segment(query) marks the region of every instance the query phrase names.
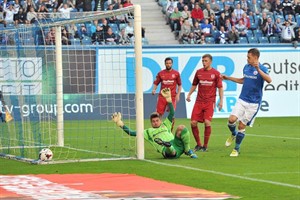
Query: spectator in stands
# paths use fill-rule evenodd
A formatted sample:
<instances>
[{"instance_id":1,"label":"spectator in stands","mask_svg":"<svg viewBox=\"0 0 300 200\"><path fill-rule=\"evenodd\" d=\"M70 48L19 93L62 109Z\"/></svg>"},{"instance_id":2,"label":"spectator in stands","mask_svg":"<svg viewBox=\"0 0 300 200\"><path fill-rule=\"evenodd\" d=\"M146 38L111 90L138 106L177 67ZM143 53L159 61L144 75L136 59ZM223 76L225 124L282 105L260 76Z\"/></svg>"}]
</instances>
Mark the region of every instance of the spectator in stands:
<instances>
[{"instance_id":1,"label":"spectator in stands","mask_svg":"<svg viewBox=\"0 0 300 200\"><path fill-rule=\"evenodd\" d=\"M192 27L189 21L188 20L184 20L184 23L182 24L180 33L179 38L181 39L178 39L182 42L184 40L188 40L184 38L187 38L189 34L192 30Z\"/></svg>"},{"instance_id":2,"label":"spectator in stands","mask_svg":"<svg viewBox=\"0 0 300 200\"><path fill-rule=\"evenodd\" d=\"M300 15L300 0L294 0L294 11L296 16L299 15Z\"/></svg>"},{"instance_id":3,"label":"spectator in stands","mask_svg":"<svg viewBox=\"0 0 300 200\"><path fill-rule=\"evenodd\" d=\"M104 37L105 33L102 26L98 25L96 29L95 33L93 33L91 39L92 37L92 43L95 44L104 44Z\"/></svg>"},{"instance_id":4,"label":"spectator in stands","mask_svg":"<svg viewBox=\"0 0 300 200\"><path fill-rule=\"evenodd\" d=\"M93 22L90 28L91 32L91 35L96 32L96 29L98 25L98 20L93 20Z\"/></svg>"},{"instance_id":5,"label":"spectator in stands","mask_svg":"<svg viewBox=\"0 0 300 200\"><path fill-rule=\"evenodd\" d=\"M43 0L38 0L35 5L36 5L36 10L40 10L39 9L43 4L45 7L45 4Z\"/></svg>"},{"instance_id":6,"label":"spectator in stands","mask_svg":"<svg viewBox=\"0 0 300 200\"><path fill-rule=\"evenodd\" d=\"M193 32L196 39L197 43L198 44L201 38L202 33L201 32L201 28L198 22L195 22L193 27L192 28L192 32Z\"/></svg>"},{"instance_id":7,"label":"spectator in stands","mask_svg":"<svg viewBox=\"0 0 300 200\"><path fill-rule=\"evenodd\" d=\"M114 23L119 24L117 19L115 15L112 16L108 18L106 19L108 19L108 23ZM114 9L113 4L109 4L107 10L108 11L113 11Z\"/></svg>"},{"instance_id":8,"label":"spectator in stands","mask_svg":"<svg viewBox=\"0 0 300 200\"><path fill-rule=\"evenodd\" d=\"M205 19L209 19L211 15L215 16L215 12L211 9L210 4L206 4L206 8L203 10L203 14Z\"/></svg>"},{"instance_id":9,"label":"spectator in stands","mask_svg":"<svg viewBox=\"0 0 300 200\"><path fill-rule=\"evenodd\" d=\"M88 36L87 29L85 25L86 24L81 24L80 28L78 30L78 35L80 39L82 39L87 36Z\"/></svg>"},{"instance_id":10,"label":"spectator in stands","mask_svg":"<svg viewBox=\"0 0 300 200\"><path fill-rule=\"evenodd\" d=\"M206 9L206 4L205 0L198 0L196 2L198 1L198 4L202 11Z\"/></svg>"},{"instance_id":11,"label":"spectator in stands","mask_svg":"<svg viewBox=\"0 0 300 200\"><path fill-rule=\"evenodd\" d=\"M276 0L272 3L271 12L273 12L274 15L283 15L283 10L282 12L283 7L280 1L281 0Z\"/></svg>"},{"instance_id":12,"label":"spectator in stands","mask_svg":"<svg viewBox=\"0 0 300 200\"><path fill-rule=\"evenodd\" d=\"M213 27L210 23L209 25L209 20L207 19L205 19L203 24L200 25L202 34L206 36L206 37L208 36L212 36L212 33Z\"/></svg>"},{"instance_id":13,"label":"spectator in stands","mask_svg":"<svg viewBox=\"0 0 300 200\"><path fill-rule=\"evenodd\" d=\"M132 41L133 38L132 38L134 35L134 29L131 22L130 21L127 23L127 27L126 25L125 30L126 34L131 41Z\"/></svg>"},{"instance_id":14,"label":"spectator in stands","mask_svg":"<svg viewBox=\"0 0 300 200\"><path fill-rule=\"evenodd\" d=\"M265 25L262 30L262 31L264 35L265 36L267 37L274 36L276 26L275 28L275 26L271 17L269 17L268 16L267 21Z\"/></svg>"},{"instance_id":15,"label":"spectator in stands","mask_svg":"<svg viewBox=\"0 0 300 200\"><path fill-rule=\"evenodd\" d=\"M217 33L216 38L216 43L219 44L224 44L228 43L228 35L226 31L225 30L224 26L221 26L220 29L221 30Z\"/></svg>"},{"instance_id":16,"label":"spectator in stands","mask_svg":"<svg viewBox=\"0 0 300 200\"><path fill-rule=\"evenodd\" d=\"M108 28L108 29L105 35L105 44L110 45L116 45L118 43L118 39L116 35L113 33L112 28Z\"/></svg>"},{"instance_id":17,"label":"spectator in stands","mask_svg":"<svg viewBox=\"0 0 300 200\"><path fill-rule=\"evenodd\" d=\"M190 0L187 5L188 5L188 10L191 11L195 8L195 4L196 4L195 0Z\"/></svg>"},{"instance_id":18,"label":"spectator in stands","mask_svg":"<svg viewBox=\"0 0 300 200\"><path fill-rule=\"evenodd\" d=\"M28 24L29 22L27 20L27 14L25 10L21 7L20 6L19 11L16 15L15 13L14 20L16 25L21 24Z\"/></svg>"},{"instance_id":19,"label":"spectator in stands","mask_svg":"<svg viewBox=\"0 0 300 200\"><path fill-rule=\"evenodd\" d=\"M181 11L181 15L184 19L188 19L191 18L191 13L188 9L188 7L186 4L183 9L183 11Z\"/></svg>"},{"instance_id":20,"label":"spectator in stands","mask_svg":"<svg viewBox=\"0 0 300 200\"><path fill-rule=\"evenodd\" d=\"M286 18L286 21L294 22L295 20L294 21L294 16L292 14L288 14Z\"/></svg>"},{"instance_id":21,"label":"spectator in stands","mask_svg":"<svg viewBox=\"0 0 300 200\"><path fill-rule=\"evenodd\" d=\"M230 18L231 16L231 14L233 11L229 4L225 4L224 9L220 12L225 14L225 18Z\"/></svg>"},{"instance_id":22,"label":"spectator in stands","mask_svg":"<svg viewBox=\"0 0 300 200\"><path fill-rule=\"evenodd\" d=\"M5 24L14 24L14 15L18 13L18 9L16 9L12 3L9 3L8 9L5 5L7 4L7 0L4 1L3 11L5 12L5 16L4 21L5 19Z\"/></svg>"},{"instance_id":23,"label":"spectator in stands","mask_svg":"<svg viewBox=\"0 0 300 200\"><path fill-rule=\"evenodd\" d=\"M46 43L46 45L55 45L55 28L53 27L51 28L50 28L49 32L47 34L45 39ZM32 7L31 9L33 9Z\"/></svg>"},{"instance_id":24,"label":"spectator in stands","mask_svg":"<svg viewBox=\"0 0 300 200\"><path fill-rule=\"evenodd\" d=\"M281 37L281 34L282 30L280 26L281 22L281 18L277 17L279 18L276 18L276 20L274 24L275 30L274 29L274 34L279 37Z\"/></svg>"},{"instance_id":25,"label":"spectator in stands","mask_svg":"<svg viewBox=\"0 0 300 200\"><path fill-rule=\"evenodd\" d=\"M28 23L32 24L36 22L38 18L37 15L37 13L35 11L33 5L32 7L31 5L30 10L27 14L27 19Z\"/></svg>"},{"instance_id":26,"label":"spectator in stands","mask_svg":"<svg viewBox=\"0 0 300 200\"><path fill-rule=\"evenodd\" d=\"M212 30L216 30L217 28L217 24L218 26L217 21L215 17L215 14L211 14L209 19L207 20L209 20L209 24L213 25L212 26Z\"/></svg>"},{"instance_id":27,"label":"spectator in stands","mask_svg":"<svg viewBox=\"0 0 300 200\"><path fill-rule=\"evenodd\" d=\"M177 2L176 2L173 0L168 0L166 8L165 15L166 24L169 24L169 19L171 14L175 11L175 7L177 6Z\"/></svg>"},{"instance_id":28,"label":"spectator in stands","mask_svg":"<svg viewBox=\"0 0 300 200\"><path fill-rule=\"evenodd\" d=\"M70 39L71 38L79 38L77 26L73 23L69 26L67 26L68 31Z\"/></svg>"},{"instance_id":29,"label":"spectator in stands","mask_svg":"<svg viewBox=\"0 0 300 200\"><path fill-rule=\"evenodd\" d=\"M121 14L116 16L117 22L119 24L123 24L128 23L128 15L126 14ZM119 9L122 9L123 7L123 6L121 3L119 6Z\"/></svg>"},{"instance_id":30,"label":"spectator in stands","mask_svg":"<svg viewBox=\"0 0 300 200\"><path fill-rule=\"evenodd\" d=\"M289 21L286 21L282 23L278 26L282 29L281 36L281 42L284 43L292 43L295 39L296 38L295 35L294 29L297 25L297 23Z\"/></svg>"},{"instance_id":31,"label":"spectator in stands","mask_svg":"<svg viewBox=\"0 0 300 200\"><path fill-rule=\"evenodd\" d=\"M216 15L217 15L221 14L219 12L221 11L220 6L215 0L211 0L210 2L210 6L212 10L213 10Z\"/></svg>"},{"instance_id":32,"label":"spectator in stands","mask_svg":"<svg viewBox=\"0 0 300 200\"><path fill-rule=\"evenodd\" d=\"M249 13L249 5L247 0L241 0L240 3L241 7L240 5L241 9L245 12L243 13Z\"/></svg>"},{"instance_id":33,"label":"spectator in stands","mask_svg":"<svg viewBox=\"0 0 300 200\"><path fill-rule=\"evenodd\" d=\"M175 27L181 26L179 25L178 25L180 17L181 17L181 11L180 13L177 7L173 10L175 11L170 15L169 22L172 32L177 28Z\"/></svg>"},{"instance_id":34,"label":"spectator in stands","mask_svg":"<svg viewBox=\"0 0 300 200\"><path fill-rule=\"evenodd\" d=\"M272 8L271 3L268 2L268 0L264 0L261 2L261 6L260 4L262 12L266 12L268 15L271 14L272 14Z\"/></svg>"},{"instance_id":35,"label":"spectator in stands","mask_svg":"<svg viewBox=\"0 0 300 200\"><path fill-rule=\"evenodd\" d=\"M294 5L292 1L288 0L283 0L282 5L283 15L285 16L289 14L295 15L293 14L295 14L294 9Z\"/></svg>"},{"instance_id":36,"label":"spectator in stands","mask_svg":"<svg viewBox=\"0 0 300 200\"><path fill-rule=\"evenodd\" d=\"M204 18L204 16L203 12L199 6L198 2L197 4L196 2L195 7L191 12L191 15L193 22L194 25L195 21L200 22L198 23L202 23Z\"/></svg>"},{"instance_id":37,"label":"spectator in stands","mask_svg":"<svg viewBox=\"0 0 300 200\"><path fill-rule=\"evenodd\" d=\"M233 26L232 25L230 19L226 19L224 26L225 30L226 32L227 30L227 32L231 30Z\"/></svg>"},{"instance_id":38,"label":"spectator in stands","mask_svg":"<svg viewBox=\"0 0 300 200\"><path fill-rule=\"evenodd\" d=\"M126 0L123 4L124 9L125 8L131 6L133 6L132 2L130 1L132 0Z\"/></svg>"},{"instance_id":39,"label":"spectator in stands","mask_svg":"<svg viewBox=\"0 0 300 200\"><path fill-rule=\"evenodd\" d=\"M50 16L47 15L48 11L48 10L45 5L46 4L42 4L42 6L41 4L37 12L38 18L39 19L47 18Z\"/></svg>"},{"instance_id":40,"label":"spectator in stands","mask_svg":"<svg viewBox=\"0 0 300 200\"><path fill-rule=\"evenodd\" d=\"M236 30L238 31L240 37L247 37L247 27L243 24L243 20L241 18L238 23L238 24L235 25Z\"/></svg>"},{"instance_id":41,"label":"spectator in stands","mask_svg":"<svg viewBox=\"0 0 300 200\"><path fill-rule=\"evenodd\" d=\"M107 20L104 18L101 19L102 26L104 33L106 33L109 27L110 28L110 26L109 26ZM131 25L131 22L128 22L128 25L130 23Z\"/></svg>"},{"instance_id":42,"label":"spectator in stands","mask_svg":"<svg viewBox=\"0 0 300 200\"><path fill-rule=\"evenodd\" d=\"M253 13L253 15L259 15L261 12L261 8L259 4L258 4L256 0L252 0L252 2L249 7L250 7L250 11L248 11Z\"/></svg>"},{"instance_id":43,"label":"spectator in stands","mask_svg":"<svg viewBox=\"0 0 300 200\"><path fill-rule=\"evenodd\" d=\"M241 20L243 20L243 24L248 28L246 29L249 29L251 25L250 20L250 18L248 17L246 12L244 12L242 16Z\"/></svg>"},{"instance_id":44,"label":"spectator in stands","mask_svg":"<svg viewBox=\"0 0 300 200\"><path fill-rule=\"evenodd\" d=\"M61 18L68 19L70 19L70 12L75 8L73 4L70 0L67 1L69 2L61 4L58 9L58 10L61 14Z\"/></svg>"},{"instance_id":45,"label":"spectator in stands","mask_svg":"<svg viewBox=\"0 0 300 200\"><path fill-rule=\"evenodd\" d=\"M236 16L235 12L232 12L231 14L230 21L232 25L233 26L237 24L239 20L238 19Z\"/></svg>"},{"instance_id":46,"label":"spectator in stands","mask_svg":"<svg viewBox=\"0 0 300 200\"><path fill-rule=\"evenodd\" d=\"M190 32L187 37L183 37L182 40L183 44L196 44L197 42L197 41L193 32Z\"/></svg>"},{"instance_id":47,"label":"spectator in stands","mask_svg":"<svg viewBox=\"0 0 300 200\"><path fill-rule=\"evenodd\" d=\"M184 6L187 5L182 1L184 0L178 0L177 5L178 10L181 12L184 10Z\"/></svg>"},{"instance_id":48,"label":"spectator in stands","mask_svg":"<svg viewBox=\"0 0 300 200\"><path fill-rule=\"evenodd\" d=\"M119 44L122 45L129 45L130 43L130 41L127 35L126 36L125 28L123 28L119 33Z\"/></svg>"},{"instance_id":49,"label":"spectator in stands","mask_svg":"<svg viewBox=\"0 0 300 200\"><path fill-rule=\"evenodd\" d=\"M28 0L26 1L25 2L23 6L24 10L27 10L25 11L30 12L30 8L33 7L35 11L36 7L35 4L33 0Z\"/></svg>"},{"instance_id":50,"label":"spectator in stands","mask_svg":"<svg viewBox=\"0 0 300 200\"><path fill-rule=\"evenodd\" d=\"M206 44L206 40L204 35L201 35L201 38L199 42L197 43L200 44Z\"/></svg>"},{"instance_id":51,"label":"spectator in stands","mask_svg":"<svg viewBox=\"0 0 300 200\"><path fill-rule=\"evenodd\" d=\"M5 19L4 18L3 13L4 12L0 11L0 24L4 24L5 26Z\"/></svg>"},{"instance_id":52,"label":"spectator in stands","mask_svg":"<svg viewBox=\"0 0 300 200\"><path fill-rule=\"evenodd\" d=\"M84 8L84 0L76 0L76 8L78 12L83 12Z\"/></svg>"},{"instance_id":53,"label":"spectator in stands","mask_svg":"<svg viewBox=\"0 0 300 200\"><path fill-rule=\"evenodd\" d=\"M70 39L69 33L68 32L66 28L64 27L62 27L61 30L61 34L62 44L65 45L70 45L71 43L69 39Z\"/></svg>"},{"instance_id":54,"label":"spectator in stands","mask_svg":"<svg viewBox=\"0 0 300 200\"><path fill-rule=\"evenodd\" d=\"M234 44L239 43L239 34L237 30L236 31L235 26L232 26L231 30L229 31L228 32L228 41L230 44Z\"/></svg>"},{"instance_id":55,"label":"spectator in stands","mask_svg":"<svg viewBox=\"0 0 300 200\"><path fill-rule=\"evenodd\" d=\"M295 34L295 40L298 44L300 41L300 28L298 28Z\"/></svg>"},{"instance_id":56,"label":"spectator in stands","mask_svg":"<svg viewBox=\"0 0 300 200\"><path fill-rule=\"evenodd\" d=\"M259 19L259 23L258 26L259 24L259 29L262 30L263 28L263 26L264 28L267 21L267 17L268 19L267 13L263 12L262 15L263 16Z\"/></svg>"},{"instance_id":57,"label":"spectator in stands","mask_svg":"<svg viewBox=\"0 0 300 200\"><path fill-rule=\"evenodd\" d=\"M238 22L240 19L241 19L244 12L243 8L242 10L240 4L238 3L237 2L236 7L233 12L234 12L237 19Z\"/></svg>"},{"instance_id":58,"label":"spectator in stands","mask_svg":"<svg viewBox=\"0 0 300 200\"><path fill-rule=\"evenodd\" d=\"M226 16L225 18L225 13L223 12L221 12L220 17L218 19L218 30L219 28L219 31L221 26L225 26Z\"/></svg>"}]
</instances>

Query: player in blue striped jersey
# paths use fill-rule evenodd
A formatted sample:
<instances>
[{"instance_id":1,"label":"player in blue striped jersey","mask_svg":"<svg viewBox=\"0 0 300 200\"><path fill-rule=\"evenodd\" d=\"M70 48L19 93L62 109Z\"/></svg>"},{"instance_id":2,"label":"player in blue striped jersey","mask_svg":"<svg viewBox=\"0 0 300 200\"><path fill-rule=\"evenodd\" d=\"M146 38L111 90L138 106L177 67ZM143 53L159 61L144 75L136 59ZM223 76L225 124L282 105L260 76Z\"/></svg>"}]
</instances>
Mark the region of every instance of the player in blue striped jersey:
<instances>
[{"instance_id":1,"label":"player in blue striped jersey","mask_svg":"<svg viewBox=\"0 0 300 200\"><path fill-rule=\"evenodd\" d=\"M225 146L229 146L235 141L235 147L230 155L234 157L239 155L240 146L244 138L246 126L252 127L256 115L259 109L262 100L264 80L269 84L272 80L268 73L268 69L266 67L259 63L260 52L257 48L253 48L248 50L247 59L248 64L245 65L243 71L243 78L236 78L222 75L223 80L229 80L241 84L243 84L241 93L233 110L228 120L228 127L231 132L231 136L225 141ZM239 121L238 126L236 131L236 122Z\"/></svg>"}]
</instances>

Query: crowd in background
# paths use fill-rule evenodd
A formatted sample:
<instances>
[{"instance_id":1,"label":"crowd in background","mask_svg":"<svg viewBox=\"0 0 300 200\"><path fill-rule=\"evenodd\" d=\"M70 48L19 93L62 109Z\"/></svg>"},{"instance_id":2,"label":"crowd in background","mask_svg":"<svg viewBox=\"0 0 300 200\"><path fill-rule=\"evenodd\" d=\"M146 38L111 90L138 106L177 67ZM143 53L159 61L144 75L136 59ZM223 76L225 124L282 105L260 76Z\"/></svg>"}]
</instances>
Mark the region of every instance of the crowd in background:
<instances>
[{"instance_id":1,"label":"crowd in background","mask_svg":"<svg viewBox=\"0 0 300 200\"><path fill-rule=\"evenodd\" d=\"M91 1L77 0L14 0L14 1L0 0L0 28L4 29L12 27L36 25L37 23L46 22L51 24L51 20L71 19L80 17L80 13L84 12L102 10L114 10L119 9L133 5L130 0L109 0L101 1L93 0ZM133 15L129 13L100 19L85 23L71 23L62 27L62 44L66 45L75 44L91 44L126 45L132 44L134 40ZM32 37L27 35L27 39L31 39L33 44L39 43L37 44L55 45L55 28L53 27L39 31L39 35L43 35L42 39L35 39L33 33ZM142 37L145 38L145 29L142 27ZM2 37L2 41L8 38Z\"/></svg>"},{"instance_id":2,"label":"crowd in background","mask_svg":"<svg viewBox=\"0 0 300 200\"><path fill-rule=\"evenodd\" d=\"M171 31L173 31L180 43L187 44L199 44L214 43L218 44L237 43L293 43L296 47L299 40L300 42L300 0L237 0L211 0L207 1L203 0L157 0L162 7L162 10L166 17L166 23L170 25Z\"/></svg>"}]
</instances>

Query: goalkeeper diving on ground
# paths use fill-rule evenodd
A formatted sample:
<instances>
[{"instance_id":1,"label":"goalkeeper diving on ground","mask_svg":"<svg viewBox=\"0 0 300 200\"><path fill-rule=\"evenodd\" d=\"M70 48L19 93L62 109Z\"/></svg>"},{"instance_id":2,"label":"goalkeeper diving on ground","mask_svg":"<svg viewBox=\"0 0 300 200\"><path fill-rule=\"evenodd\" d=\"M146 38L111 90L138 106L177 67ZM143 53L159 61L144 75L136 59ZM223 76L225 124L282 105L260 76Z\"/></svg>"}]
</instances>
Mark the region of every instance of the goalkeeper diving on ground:
<instances>
[{"instance_id":1,"label":"goalkeeper diving on ground","mask_svg":"<svg viewBox=\"0 0 300 200\"><path fill-rule=\"evenodd\" d=\"M171 93L169 88L166 88L161 91L161 94L165 97L169 107L170 111L166 119L162 122L162 117L159 113L155 112L150 115L151 128L145 129L143 133L144 135L144 139L150 143L157 151L162 154L164 158L179 158L183 153L191 158L197 158L197 156L190 147L190 133L187 128L183 125L179 125L176 130L174 136L171 131L172 124L172 120L175 114L174 109L172 102ZM112 114L112 119L114 123L118 126L123 129L124 132L131 136L136 136L136 131L131 129L125 125L123 121L122 122L122 117L120 112Z\"/></svg>"}]
</instances>

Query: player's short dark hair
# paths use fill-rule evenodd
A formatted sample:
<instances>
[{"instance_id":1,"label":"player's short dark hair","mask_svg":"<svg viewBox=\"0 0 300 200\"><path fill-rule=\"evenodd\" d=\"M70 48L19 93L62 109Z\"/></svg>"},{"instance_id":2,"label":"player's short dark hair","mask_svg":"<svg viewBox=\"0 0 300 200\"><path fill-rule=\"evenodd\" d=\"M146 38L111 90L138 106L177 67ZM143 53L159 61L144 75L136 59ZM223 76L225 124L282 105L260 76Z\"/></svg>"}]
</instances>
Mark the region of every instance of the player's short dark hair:
<instances>
[{"instance_id":1,"label":"player's short dark hair","mask_svg":"<svg viewBox=\"0 0 300 200\"><path fill-rule=\"evenodd\" d=\"M260 51L256 48L252 48L248 50L248 53L252 54L252 55L257 57L258 59L260 56Z\"/></svg>"},{"instance_id":2,"label":"player's short dark hair","mask_svg":"<svg viewBox=\"0 0 300 200\"><path fill-rule=\"evenodd\" d=\"M211 55L209 54L205 54L201 57L204 58L209 58L212 62L213 59Z\"/></svg>"},{"instance_id":3,"label":"player's short dark hair","mask_svg":"<svg viewBox=\"0 0 300 200\"><path fill-rule=\"evenodd\" d=\"M168 57L164 59L166 60L163 62L167 63L165 62L169 60L173 63L173 59L169 57Z\"/></svg>"},{"instance_id":4,"label":"player's short dark hair","mask_svg":"<svg viewBox=\"0 0 300 200\"><path fill-rule=\"evenodd\" d=\"M161 118L161 115L157 112L153 112L152 114L151 112L150 119L151 120L154 118Z\"/></svg>"}]
</instances>

